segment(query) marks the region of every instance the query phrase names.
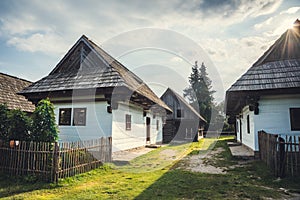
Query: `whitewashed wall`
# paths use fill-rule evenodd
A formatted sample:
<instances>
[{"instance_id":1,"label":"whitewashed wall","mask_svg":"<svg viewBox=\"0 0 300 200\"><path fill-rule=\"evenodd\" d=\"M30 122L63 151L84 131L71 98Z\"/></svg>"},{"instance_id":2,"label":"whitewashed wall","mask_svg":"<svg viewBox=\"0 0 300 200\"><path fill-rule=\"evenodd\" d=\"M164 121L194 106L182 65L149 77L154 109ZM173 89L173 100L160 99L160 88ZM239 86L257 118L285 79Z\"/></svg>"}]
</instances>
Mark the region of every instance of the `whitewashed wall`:
<instances>
[{"instance_id":1,"label":"whitewashed wall","mask_svg":"<svg viewBox=\"0 0 300 200\"><path fill-rule=\"evenodd\" d=\"M259 103L259 114L255 116L253 111L249 111L248 106L244 107L242 114L243 115L242 122L242 143L256 151L258 150L258 131L263 130L269 133L278 134L300 134L300 131L291 131L290 120L290 108L300 108L300 95L274 95L272 96L264 96L260 98ZM251 131L249 135L247 132L247 117L248 113L250 117L250 129ZM237 138L240 142L239 134L237 132Z\"/></svg>"},{"instance_id":2,"label":"whitewashed wall","mask_svg":"<svg viewBox=\"0 0 300 200\"><path fill-rule=\"evenodd\" d=\"M146 117L151 117L150 118L150 143L153 144L157 143L162 142L162 116L155 116L155 119L153 119L153 115L148 112L145 118L143 115L143 109L139 107L131 105L129 106L125 104L119 104L118 109L113 111L112 134L112 138L113 152L123 150L144 146L146 145L146 129L147 131L146 122ZM126 130L125 118L126 114L131 115L131 130ZM159 120L159 131L156 130L156 120Z\"/></svg>"},{"instance_id":3,"label":"whitewashed wall","mask_svg":"<svg viewBox=\"0 0 300 200\"><path fill-rule=\"evenodd\" d=\"M156 115L155 114L155 119L152 113L147 113L146 117L151 117L149 118L151 119L150 123L151 125L150 132L150 143L153 144L162 143L162 139L163 135L162 133L163 123L162 116ZM157 131L157 119L159 122L159 128ZM145 136L146 134L146 125L145 127ZM145 125L146 123L146 118L145 119Z\"/></svg>"},{"instance_id":4,"label":"whitewashed wall","mask_svg":"<svg viewBox=\"0 0 300 200\"><path fill-rule=\"evenodd\" d=\"M112 130L112 114L107 113L107 102L96 102L64 103L54 103L55 109L56 121L58 125L59 108L86 108L86 126L72 126L72 122L70 126L59 126L59 141L73 141L84 140L95 139L100 137L104 137L111 136ZM73 118L73 110L72 112L71 121Z\"/></svg>"},{"instance_id":5,"label":"whitewashed wall","mask_svg":"<svg viewBox=\"0 0 300 200\"><path fill-rule=\"evenodd\" d=\"M249 107L247 105L242 111L242 117L241 119L242 127L240 131L242 131L242 139L241 139L243 144L244 144L252 149L254 149L254 145L255 143L254 138L255 140L254 123L254 113L253 111L249 111ZM249 115L249 121L250 129L250 133L248 133L247 126L247 115Z\"/></svg>"},{"instance_id":6,"label":"whitewashed wall","mask_svg":"<svg viewBox=\"0 0 300 200\"><path fill-rule=\"evenodd\" d=\"M241 142L240 133L240 119L237 119L236 122L236 137L237 141Z\"/></svg>"},{"instance_id":7,"label":"whitewashed wall","mask_svg":"<svg viewBox=\"0 0 300 200\"><path fill-rule=\"evenodd\" d=\"M117 110L113 110L112 137L113 152L121 150L129 149L142 146L145 145L146 138L145 131L146 127L144 123L143 110L143 109L136 107L132 107L127 105L119 104ZM126 130L125 118L126 114L132 115L131 116L131 130Z\"/></svg>"},{"instance_id":8,"label":"whitewashed wall","mask_svg":"<svg viewBox=\"0 0 300 200\"><path fill-rule=\"evenodd\" d=\"M299 134L300 131L291 131L290 120L290 108L300 108L300 95L282 95L278 96L269 96L261 97L259 104L259 115L255 115L255 127L256 137L255 150L258 150L258 140L257 131L263 130L269 133L278 134Z\"/></svg>"}]
</instances>

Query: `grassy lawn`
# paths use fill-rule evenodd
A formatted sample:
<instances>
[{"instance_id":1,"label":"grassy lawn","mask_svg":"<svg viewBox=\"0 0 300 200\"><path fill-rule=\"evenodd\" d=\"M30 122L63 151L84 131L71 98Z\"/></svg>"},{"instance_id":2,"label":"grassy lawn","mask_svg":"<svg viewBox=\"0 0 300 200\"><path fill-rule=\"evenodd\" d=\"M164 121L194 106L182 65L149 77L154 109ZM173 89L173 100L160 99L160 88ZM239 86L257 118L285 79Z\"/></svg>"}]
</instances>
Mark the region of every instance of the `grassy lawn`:
<instances>
[{"instance_id":1,"label":"grassy lawn","mask_svg":"<svg viewBox=\"0 0 300 200\"><path fill-rule=\"evenodd\" d=\"M238 165L239 161L232 158L229 150L226 144L226 140L232 138L222 138L215 143L216 139L205 139L196 143L162 147L146 154L131 161L129 165L119 166L110 164L84 174L62 180L57 184L52 184L35 182L28 177L22 180L17 180L1 174L0 181L0 198L5 199L250 199L279 198L284 193L278 188L284 188L296 191L300 188L300 183L299 179L289 179L278 181L274 181L275 179L269 171L261 162L257 161L245 165ZM211 158L206 160L206 163L217 166L228 167L227 174L214 174L196 173L175 167L183 162L182 157L192 155L203 154L213 148L223 148L223 151ZM233 165L237 166L234 168L228 168Z\"/></svg>"}]
</instances>

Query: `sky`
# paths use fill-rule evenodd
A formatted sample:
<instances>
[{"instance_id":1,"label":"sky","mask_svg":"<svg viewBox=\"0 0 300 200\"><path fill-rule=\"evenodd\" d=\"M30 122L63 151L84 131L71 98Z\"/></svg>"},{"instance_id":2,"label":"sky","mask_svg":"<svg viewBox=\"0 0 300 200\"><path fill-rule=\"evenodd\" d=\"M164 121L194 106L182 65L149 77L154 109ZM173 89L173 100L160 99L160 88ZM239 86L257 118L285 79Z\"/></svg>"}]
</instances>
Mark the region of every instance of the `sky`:
<instances>
[{"instance_id":1,"label":"sky","mask_svg":"<svg viewBox=\"0 0 300 200\"><path fill-rule=\"evenodd\" d=\"M192 0L188 1L178 0L152 1L122 0L118 1L92 0L83 1L75 0L54 0L50 1L32 0L0 0L0 72L26 79L34 82L49 74L59 61L83 34L113 56L142 79L160 96L166 87L171 87L182 95L182 90L188 86L188 77L191 72L192 65L197 61L199 66L203 61L207 68L208 74L212 81L216 102L223 101L225 91L256 61L279 36L292 26L294 21L300 17L300 0Z\"/></svg>"}]
</instances>

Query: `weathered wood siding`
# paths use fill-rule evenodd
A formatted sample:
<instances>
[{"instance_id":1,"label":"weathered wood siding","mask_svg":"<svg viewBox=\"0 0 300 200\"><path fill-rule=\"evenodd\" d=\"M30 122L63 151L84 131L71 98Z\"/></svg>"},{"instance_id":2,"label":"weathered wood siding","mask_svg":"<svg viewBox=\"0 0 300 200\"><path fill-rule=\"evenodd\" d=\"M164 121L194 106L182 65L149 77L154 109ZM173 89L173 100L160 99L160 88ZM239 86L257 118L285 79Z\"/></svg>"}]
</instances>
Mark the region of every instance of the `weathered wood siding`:
<instances>
[{"instance_id":1,"label":"weathered wood siding","mask_svg":"<svg viewBox=\"0 0 300 200\"><path fill-rule=\"evenodd\" d=\"M162 96L162 100L173 110L173 113L167 115L167 119L190 119L194 120L198 118L187 106L177 100L177 97L171 94L172 93L165 94L167 95ZM183 112L183 117L177 117L177 112L180 108Z\"/></svg>"}]
</instances>

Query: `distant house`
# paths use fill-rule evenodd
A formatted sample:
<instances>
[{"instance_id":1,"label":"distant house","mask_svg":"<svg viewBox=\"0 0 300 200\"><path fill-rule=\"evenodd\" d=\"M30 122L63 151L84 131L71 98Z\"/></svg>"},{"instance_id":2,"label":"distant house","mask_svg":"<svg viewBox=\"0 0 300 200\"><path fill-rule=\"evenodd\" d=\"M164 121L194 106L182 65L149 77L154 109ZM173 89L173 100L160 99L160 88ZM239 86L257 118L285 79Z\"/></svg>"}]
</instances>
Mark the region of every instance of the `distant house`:
<instances>
[{"instance_id":1,"label":"distant house","mask_svg":"<svg viewBox=\"0 0 300 200\"><path fill-rule=\"evenodd\" d=\"M59 141L72 141L92 139L103 137L112 137L113 151L123 150L162 142L162 119L168 112L172 112L170 108L154 94L152 90L138 77L115 59L94 43L83 35L74 45L52 71L49 75L34 83L19 93L23 95L32 102L36 103L41 99L48 97L55 107L56 120L60 130L59 137Z\"/></svg>"},{"instance_id":2,"label":"distant house","mask_svg":"<svg viewBox=\"0 0 300 200\"><path fill-rule=\"evenodd\" d=\"M28 113L32 113L34 111L35 107L31 102L27 100L24 96L17 94L20 91L31 84L31 82L26 80L9 75L2 73L0 73L0 104L5 104L7 105L9 109L19 109L23 111Z\"/></svg>"},{"instance_id":3,"label":"distant house","mask_svg":"<svg viewBox=\"0 0 300 200\"><path fill-rule=\"evenodd\" d=\"M300 133L300 21L296 20L294 24L294 28L288 30L253 64L251 68L228 89L226 93L226 114L230 116L231 122L235 122L236 125L237 139L254 151L258 152L258 131L263 130L269 133L293 135Z\"/></svg>"},{"instance_id":4,"label":"distant house","mask_svg":"<svg viewBox=\"0 0 300 200\"><path fill-rule=\"evenodd\" d=\"M185 99L178 94L172 89L168 88L160 98L173 110L173 113L168 113L163 130L163 142L168 143L173 140L174 141L185 141L183 140L189 141L198 140L199 129L201 130L206 121L194 108L187 103Z\"/></svg>"}]
</instances>

